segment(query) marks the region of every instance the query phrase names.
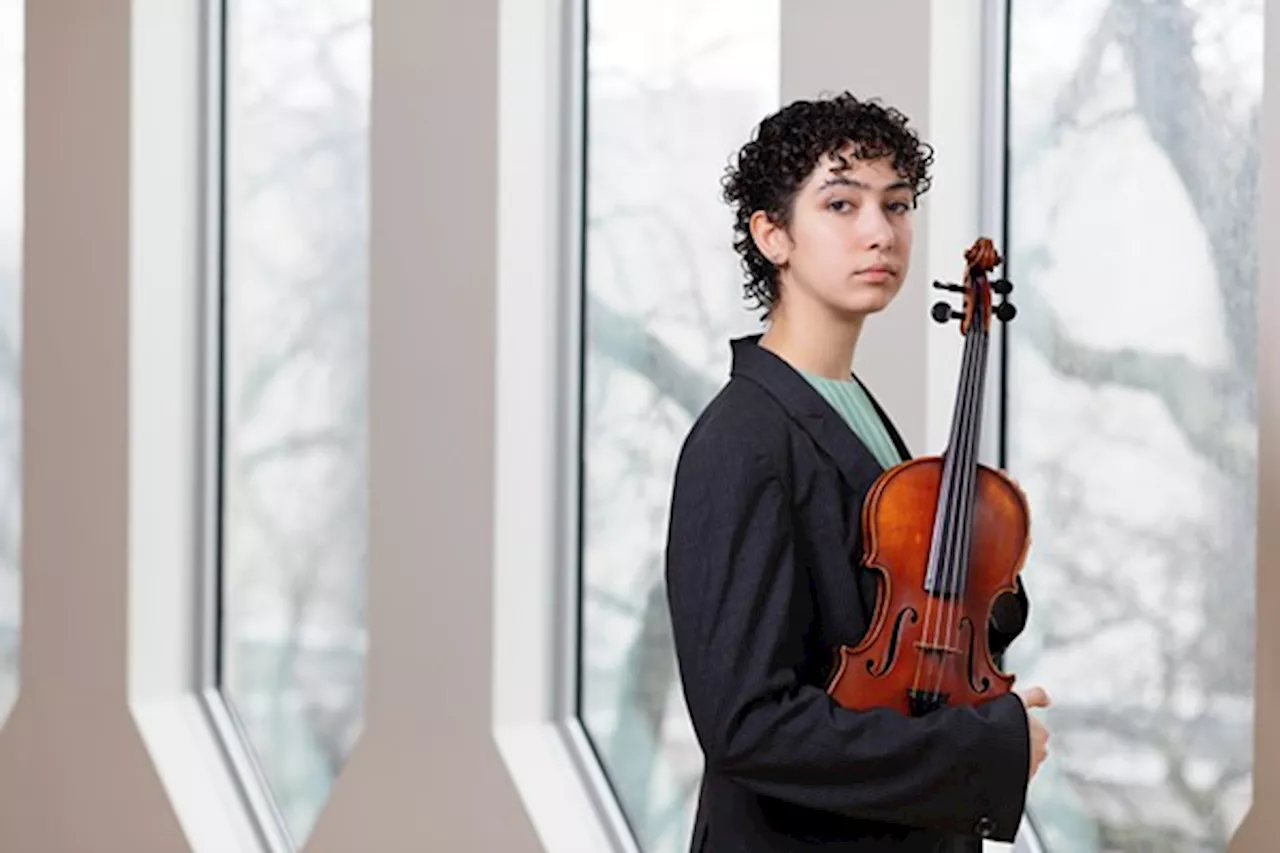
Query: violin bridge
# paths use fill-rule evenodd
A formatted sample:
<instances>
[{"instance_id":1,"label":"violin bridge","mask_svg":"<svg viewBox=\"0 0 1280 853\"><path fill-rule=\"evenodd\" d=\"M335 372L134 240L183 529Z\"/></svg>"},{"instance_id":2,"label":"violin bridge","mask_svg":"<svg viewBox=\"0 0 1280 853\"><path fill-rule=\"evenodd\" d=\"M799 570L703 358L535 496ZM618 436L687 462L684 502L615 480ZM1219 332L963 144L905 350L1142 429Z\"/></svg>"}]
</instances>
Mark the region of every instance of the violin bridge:
<instances>
[{"instance_id":1,"label":"violin bridge","mask_svg":"<svg viewBox=\"0 0 1280 853\"><path fill-rule=\"evenodd\" d=\"M955 655L959 656L964 654L963 650L948 645L918 641L914 643L915 648L922 652L932 653L940 656Z\"/></svg>"}]
</instances>

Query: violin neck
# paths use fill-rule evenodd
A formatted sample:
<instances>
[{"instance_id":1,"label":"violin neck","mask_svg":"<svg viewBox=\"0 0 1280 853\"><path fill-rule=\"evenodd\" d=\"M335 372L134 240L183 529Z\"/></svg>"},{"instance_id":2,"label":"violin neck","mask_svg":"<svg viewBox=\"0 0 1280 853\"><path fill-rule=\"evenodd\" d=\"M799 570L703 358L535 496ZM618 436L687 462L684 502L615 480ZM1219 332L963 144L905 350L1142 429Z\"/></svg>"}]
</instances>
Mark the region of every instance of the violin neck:
<instances>
[{"instance_id":1,"label":"violin neck","mask_svg":"<svg viewBox=\"0 0 1280 853\"><path fill-rule=\"evenodd\" d=\"M930 592L936 595L958 596L963 594L967 581L975 488L981 427L989 337L981 323L973 323L967 331L949 442L943 454L944 462L926 583Z\"/></svg>"},{"instance_id":2,"label":"violin neck","mask_svg":"<svg viewBox=\"0 0 1280 853\"><path fill-rule=\"evenodd\" d=\"M979 451L989 336L978 324L974 324L966 336L959 381L948 444L944 452L950 467L967 469L977 464Z\"/></svg>"}]
</instances>

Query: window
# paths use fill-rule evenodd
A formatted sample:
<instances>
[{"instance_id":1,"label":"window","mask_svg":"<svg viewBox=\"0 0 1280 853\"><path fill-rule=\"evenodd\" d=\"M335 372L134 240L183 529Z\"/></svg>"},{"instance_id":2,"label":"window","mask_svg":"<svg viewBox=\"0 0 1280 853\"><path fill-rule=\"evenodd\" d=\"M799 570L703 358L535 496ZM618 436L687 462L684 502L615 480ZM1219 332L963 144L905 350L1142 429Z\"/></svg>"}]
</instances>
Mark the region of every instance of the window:
<instances>
[{"instance_id":1,"label":"window","mask_svg":"<svg viewBox=\"0 0 1280 853\"><path fill-rule=\"evenodd\" d=\"M582 407L580 717L641 849L649 853L684 851L702 762L680 694L665 605L661 558L670 473L680 441L697 413L727 376L729 336L754 329L756 318L743 307L729 209L720 199L719 174L762 116L779 105L779 5L777 0L711 0L649 4L596 0L588 2L584 316L585 329Z\"/></svg>"},{"instance_id":2,"label":"window","mask_svg":"<svg viewBox=\"0 0 1280 853\"><path fill-rule=\"evenodd\" d=\"M20 307L23 162L24 0L0 0L0 719L6 717L15 700L18 687L18 652L21 602L19 562L21 486L20 443Z\"/></svg>"},{"instance_id":3,"label":"window","mask_svg":"<svg viewBox=\"0 0 1280 853\"><path fill-rule=\"evenodd\" d=\"M1011 658L1023 682L1060 686L1046 717L1055 737L1054 754L1032 787L1030 814L1048 851L1222 851L1249 806L1252 768L1255 555L1257 198L1263 38L1261 0L1171 0L1160 2L1018 0L1011 5L1009 267L1019 318L1009 327L1008 466L1029 494L1034 540L1026 574L1035 612L1028 636Z\"/></svg>"},{"instance_id":4,"label":"window","mask_svg":"<svg viewBox=\"0 0 1280 853\"><path fill-rule=\"evenodd\" d=\"M368 123L371 65L369 0L271 0L224 6L223 222L221 280L221 431L217 676L232 717L252 754L288 832L300 846L307 837L361 727L366 646L365 565L367 554L367 407Z\"/></svg>"}]
</instances>

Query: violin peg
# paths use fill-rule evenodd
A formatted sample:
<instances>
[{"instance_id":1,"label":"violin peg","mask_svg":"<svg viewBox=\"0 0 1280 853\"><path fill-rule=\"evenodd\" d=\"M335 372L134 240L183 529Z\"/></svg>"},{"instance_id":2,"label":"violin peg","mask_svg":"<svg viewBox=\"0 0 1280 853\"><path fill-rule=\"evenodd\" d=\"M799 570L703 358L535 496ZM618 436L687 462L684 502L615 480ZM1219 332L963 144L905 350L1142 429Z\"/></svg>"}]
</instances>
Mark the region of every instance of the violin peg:
<instances>
[{"instance_id":1,"label":"violin peg","mask_svg":"<svg viewBox=\"0 0 1280 853\"><path fill-rule=\"evenodd\" d=\"M1008 322L1014 318L1017 312L1015 306L1007 302L1001 304L995 308L995 313L998 319L1003 322Z\"/></svg>"},{"instance_id":2,"label":"violin peg","mask_svg":"<svg viewBox=\"0 0 1280 853\"><path fill-rule=\"evenodd\" d=\"M960 293L964 292L965 288L958 284L948 282L934 281L932 286L937 289Z\"/></svg>"},{"instance_id":3,"label":"violin peg","mask_svg":"<svg viewBox=\"0 0 1280 853\"><path fill-rule=\"evenodd\" d=\"M996 280L991 283L991 287L994 292L1000 295L1005 295L1010 294L1013 288L1013 284L1006 279L1001 278Z\"/></svg>"},{"instance_id":4,"label":"violin peg","mask_svg":"<svg viewBox=\"0 0 1280 853\"><path fill-rule=\"evenodd\" d=\"M931 312L933 319L939 323L947 323L949 320L962 318L964 315L960 312L955 311L949 304L943 301L939 301L933 305Z\"/></svg>"}]
</instances>

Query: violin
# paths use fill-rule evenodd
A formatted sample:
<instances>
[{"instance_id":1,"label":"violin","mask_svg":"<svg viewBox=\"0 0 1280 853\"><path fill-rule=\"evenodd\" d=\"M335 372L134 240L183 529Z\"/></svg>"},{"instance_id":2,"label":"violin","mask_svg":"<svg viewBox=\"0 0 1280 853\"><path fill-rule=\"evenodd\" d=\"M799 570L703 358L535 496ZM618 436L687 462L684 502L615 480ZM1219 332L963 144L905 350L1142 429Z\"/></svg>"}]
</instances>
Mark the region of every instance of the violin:
<instances>
[{"instance_id":1,"label":"violin","mask_svg":"<svg viewBox=\"0 0 1280 853\"><path fill-rule=\"evenodd\" d=\"M1002 261L990 239L980 238L966 252L965 284L934 282L936 288L965 294L963 312L944 301L937 302L930 313L941 324L958 318L964 345L949 441L941 455L915 458L888 469L873 484L862 508L863 564L878 575L878 590L871 628L856 646L840 645L826 690L838 704L851 709L888 708L919 717L944 706L973 706L1010 692L1016 677L1002 670L990 653L988 628L992 610L1001 594L1013 594L1029 545L1029 505L1020 487L1002 471L977 462L990 330L993 317L1006 324L1016 312L1006 300L993 307L992 292L1006 297L1013 287L1007 280L988 281L988 274Z\"/></svg>"}]
</instances>

